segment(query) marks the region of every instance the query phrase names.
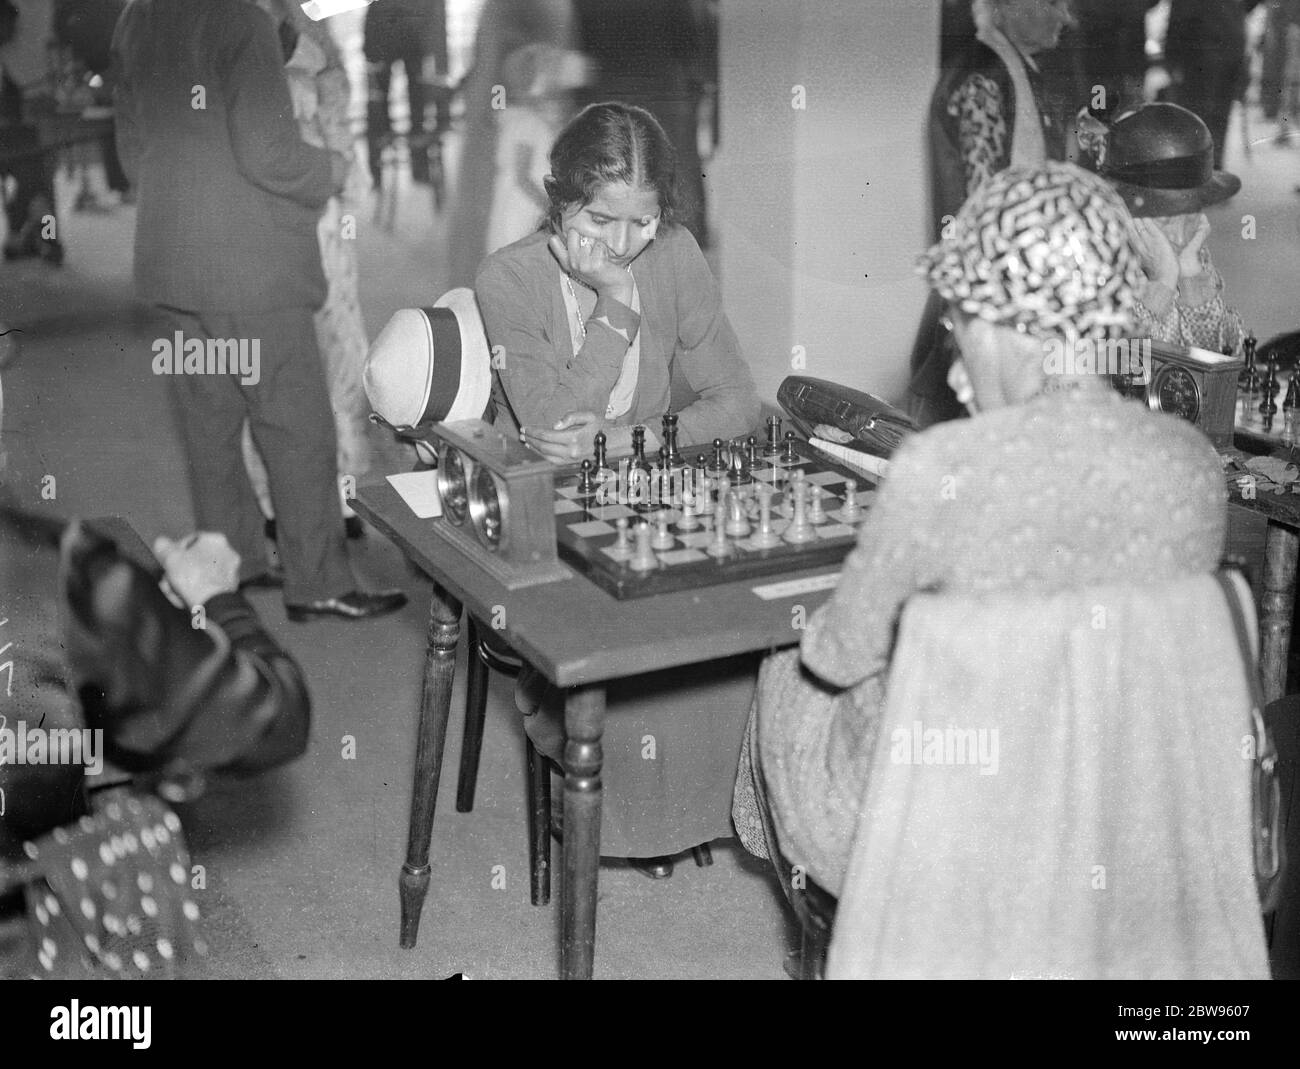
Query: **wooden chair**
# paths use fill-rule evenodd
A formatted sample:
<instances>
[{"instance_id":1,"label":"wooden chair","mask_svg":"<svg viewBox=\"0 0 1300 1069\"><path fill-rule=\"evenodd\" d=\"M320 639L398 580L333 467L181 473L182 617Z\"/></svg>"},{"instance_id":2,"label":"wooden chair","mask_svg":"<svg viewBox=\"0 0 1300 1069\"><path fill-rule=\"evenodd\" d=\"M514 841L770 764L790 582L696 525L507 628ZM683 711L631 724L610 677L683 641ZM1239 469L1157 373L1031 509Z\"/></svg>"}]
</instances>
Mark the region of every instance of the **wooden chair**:
<instances>
[{"instance_id":1,"label":"wooden chair","mask_svg":"<svg viewBox=\"0 0 1300 1069\"><path fill-rule=\"evenodd\" d=\"M946 667L933 659L952 642L953 625L904 611L889 688L922 696L922 708L892 696L883 712L877 751L843 891L838 900L810 880L785 889L803 933L797 967L787 970L803 979L820 978L828 969L836 976L964 974L980 968L978 952L955 965L948 958L946 937L1002 952L1002 938L1017 927L1003 920L1009 909L1043 941L1006 957L1034 974L1058 970L1069 975L1115 966L1129 946L1098 954L1096 942L1120 917L1091 918L1087 907L1069 915L1078 930L1059 923L1059 906L1087 900L1060 883L1039 883L1045 898L1034 898L1034 872L1075 871L1062 840L1091 838L1108 864L1146 873L1143 857L1125 859L1125 843L1105 830L1108 795L1054 810L1052 794L1071 790L1063 780L1050 784L1004 747L1002 774L1020 778L1000 799L984 790L996 777L981 782L977 771L918 773L891 760L892 724L909 725L914 715L938 723L945 683L930 688L924 677L938 667L944 680L972 679L959 667L967 650L954 650ZM1247 584L1220 576L1230 617L1229 629L1196 639L1207 653L1217 643L1225 679L1245 673L1244 708L1204 702L1190 694L1167 721L1156 708L1149 723L1135 727L1123 691L1077 675L1090 665L1085 635L1066 639L1072 651L1067 689L1084 685L1088 697L1035 713L1006 714L1005 729L1014 746L1039 754L1064 745L1081 758L1068 779L1078 789L1097 785L1097 768L1124 796L1128 822L1183 821L1157 798L1147 807L1131 803L1148 795L1134 789L1133 772L1112 763L1115 752L1131 753L1143 732L1158 746L1165 723L1204 728L1202 756L1190 757L1182 734L1164 733L1170 742L1169 760L1196 761L1186 774L1201 785L1217 781L1225 790L1203 804L1230 816L1212 819L1192 841L1204 838L1207 858L1183 856L1190 828L1184 824L1168 829L1169 852L1202 875L1208 868L1236 912L1216 919L1236 934L1231 940L1197 944L1200 952L1231 956L1230 967L1259 970L1261 945L1252 943L1250 890L1256 890L1264 914L1275 908L1281 885L1280 823L1275 751L1262 716L1262 693L1249 680L1256 671L1254 615ZM1017 800L1029 787L1048 813L1068 816L1078 827L1061 827L1024 809L997 819L984 801ZM1124 651L1159 679L1164 666L1126 645ZM1239 744L1250 739L1254 762L1241 769ZM1113 607L1122 595L1110 591L1095 600ZM1140 949L1130 960L1160 971ZM1136 635L1113 616L1108 623L1133 639ZM1168 873L1162 853L1150 872ZM1118 694L1114 703L1092 701L1105 693ZM851 929L842 947L835 943L845 925ZM1077 604L1084 609L1094 600L1085 595ZM1172 787L1181 778L1161 773ZM1230 735L1234 746L1216 746ZM1167 897L1179 894L1176 879ZM975 618L964 604L964 621ZM1204 813L1186 816L1194 825Z\"/></svg>"}]
</instances>

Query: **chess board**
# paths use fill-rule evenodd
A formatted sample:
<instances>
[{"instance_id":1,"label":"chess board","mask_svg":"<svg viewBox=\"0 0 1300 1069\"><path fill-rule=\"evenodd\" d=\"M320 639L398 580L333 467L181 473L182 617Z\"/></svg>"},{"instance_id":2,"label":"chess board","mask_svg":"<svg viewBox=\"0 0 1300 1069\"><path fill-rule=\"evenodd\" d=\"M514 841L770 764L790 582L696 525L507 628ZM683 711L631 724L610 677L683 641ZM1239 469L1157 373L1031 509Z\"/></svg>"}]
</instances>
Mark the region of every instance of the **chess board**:
<instances>
[{"instance_id":1,"label":"chess board","mask_svg":"<svg viewBox=\"0 0 1300 1069\"><path fill-rule=\"evenodd\" d=\"M714 538L713 525L716 515L697 515L698 527L687 532L676 527L683 510L671 500L635 506L614 501L582 500L577 488L578 468L568 467L557 470L554 507L559 555L563 561L618 599L629 599L836 564L852 549L876 488L872 478L822 458L813 448L801 441L794 443L797 458L792 462L764 458L751 472L754 492L748 496L747 516L753 529L750 536L729 540L726 557L713 557L707 551ZM820 489L825 519L816 525L814 541L761 548L752 544L759 517L757 486L761 483L772 489L772 529L779 534L789 525L792 509L788 485L794 471L801 471L807 482ZM659 512L667 512L673 547L655 551L657 568L640 573L610 553L617 541L615 521L621 517L634 526L642 517L655 526ZM858 517L846 521L842 514L845 485L850 478L857 484ZM681 450L689 465L709 447Z\"/></svg>"}]
</instances>

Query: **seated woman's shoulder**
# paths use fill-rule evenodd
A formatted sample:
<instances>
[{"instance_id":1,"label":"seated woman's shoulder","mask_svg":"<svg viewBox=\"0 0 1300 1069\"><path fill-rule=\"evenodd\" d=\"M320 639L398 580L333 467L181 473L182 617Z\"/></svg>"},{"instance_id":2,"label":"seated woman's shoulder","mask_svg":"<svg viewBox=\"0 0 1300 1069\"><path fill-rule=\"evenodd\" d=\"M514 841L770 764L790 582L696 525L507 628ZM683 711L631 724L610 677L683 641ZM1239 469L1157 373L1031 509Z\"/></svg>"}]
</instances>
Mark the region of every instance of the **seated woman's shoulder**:
<instances>
[{"instance_id":1,"label":"seated woman's shoulder","mask_svg":"<svg viewBox=\"0 0 1300 1069\"><path fill-rule=\"evenodd\" d=\"M476 275L476 279L498 275L503 271L508 272L525 273L536 269L539 264L543 264L551 255L548 248L549 232L537 230L510 244L502 247L489 254L480 264Z\"/></svg>"}]
</instances>

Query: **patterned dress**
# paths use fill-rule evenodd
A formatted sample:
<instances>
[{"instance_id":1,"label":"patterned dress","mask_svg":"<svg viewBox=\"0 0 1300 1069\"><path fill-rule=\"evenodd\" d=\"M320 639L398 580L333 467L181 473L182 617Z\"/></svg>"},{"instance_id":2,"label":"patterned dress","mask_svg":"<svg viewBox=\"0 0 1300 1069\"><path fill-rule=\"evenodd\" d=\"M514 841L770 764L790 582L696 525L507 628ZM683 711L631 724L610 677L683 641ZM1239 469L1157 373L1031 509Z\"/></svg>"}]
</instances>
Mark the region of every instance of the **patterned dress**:
<instances>
[{"instance_id":1,"label":"patterned dress","mask_svg":"<svg viewBox=\"0 0 1300 1069\"><path fill-rule=\"evenodd\" d=\"M1147 583L1213 571L1221 558L1227 520L1221 464L1208 441L1195 429L1102 389L1047 393L1025 404L939 425L912 438L898 451L833 596L810 620L800 649L770 657L761 672L732 813L743 843L758 856L773 856L773 845L833 894L840 889L876 740L897 619L909 596L922 590L972 594L1011 589L1042 593L1107 583Z\"/></svg>"}]
</instances>

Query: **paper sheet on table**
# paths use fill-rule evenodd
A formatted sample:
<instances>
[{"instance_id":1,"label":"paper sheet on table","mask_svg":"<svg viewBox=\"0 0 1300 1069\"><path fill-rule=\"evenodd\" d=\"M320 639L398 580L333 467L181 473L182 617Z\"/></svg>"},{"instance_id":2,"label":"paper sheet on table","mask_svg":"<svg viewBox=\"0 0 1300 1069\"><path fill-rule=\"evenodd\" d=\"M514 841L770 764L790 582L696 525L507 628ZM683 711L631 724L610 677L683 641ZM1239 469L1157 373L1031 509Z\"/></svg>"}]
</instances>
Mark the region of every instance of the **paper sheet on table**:
<instances>
[{"instance_id":1,"label":"paper sheet on table","mask_svg":"<svg viewBox=\"0 0 1300 1069\"><path fill-rule=\"evenodd\" d=\"M437 486L437 470L393 474L386 478L418 518L434 518L441 515L441 504Z\"/></svg>"}]
</instances>

